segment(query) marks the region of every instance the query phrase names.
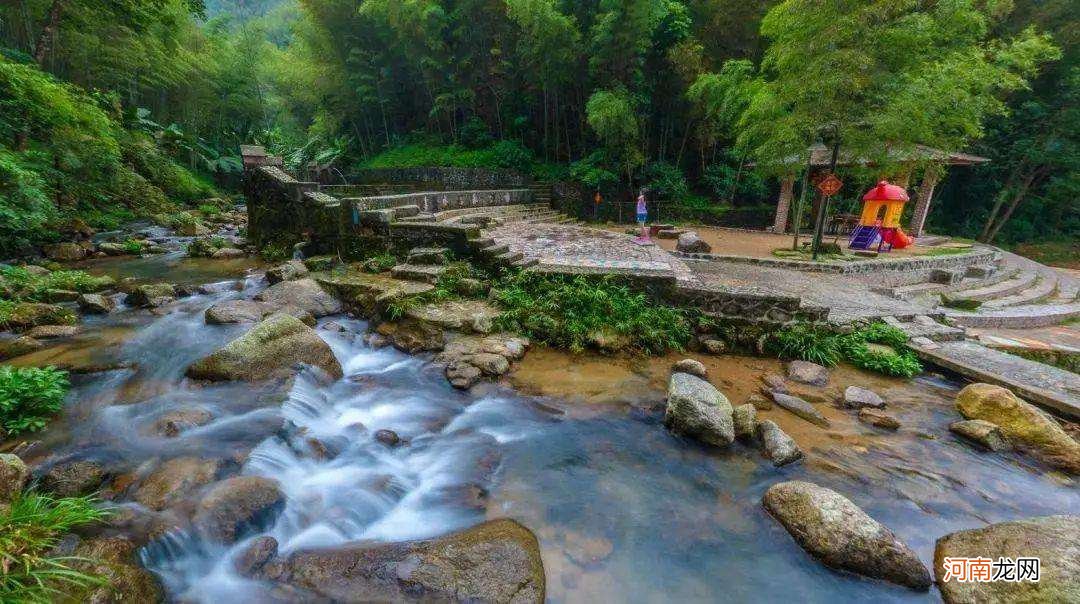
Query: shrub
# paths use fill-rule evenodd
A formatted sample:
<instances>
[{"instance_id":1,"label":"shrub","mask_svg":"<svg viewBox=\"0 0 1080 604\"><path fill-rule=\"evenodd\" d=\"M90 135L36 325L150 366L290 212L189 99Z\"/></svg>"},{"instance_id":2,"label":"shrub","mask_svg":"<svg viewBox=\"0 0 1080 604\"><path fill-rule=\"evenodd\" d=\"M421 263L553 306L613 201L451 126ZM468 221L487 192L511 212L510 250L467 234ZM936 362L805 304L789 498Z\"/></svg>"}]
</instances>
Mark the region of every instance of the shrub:
<instances>
[{"instance_id":1,"label":"shrub","mask_svg":"<svg viewBox=\"0 0 1080 604\"><path fill-rule=\"evenodd\" d=\"M203 215L207 217L211 217L219 215L221 213L221 209L217 206L212 204L202 204L198 206L198 211Z\"/></svg>"},{"instance_id":2,"label":"shrub","mask_svg":"<svg viewBox=\"0 0 1080 604\"><path fill-rule=\"evenodd\" d=\"M827 329L809 323L801 323L779 330L769 341L768 350L780 358L788 358L809 361L825 366L834 366L840 362L842 353L839 338L836 334Z\"/></svg>"},{"instance_id":3,"label":"shrub","mask_svg":"<svg viewBox=\"0 0 1080 604\"><path fill-rule=\"evenodd\" d=\"M649 165L645 173L646 185L650 194L661 199L672 200L681 200L689 194L689 188L685 176L678 167L662 162L656 162Z\"/></svg>"},{"instance_id":4,"label":"shrub","mask_svg":"<svg viewBox=\"0 0 1080 604\"><path fill-rule=\"evenodd\" d=\"M57 213L49 198L46 184L37 173L23 165L19 157L0 146L0 257L9 257L17 254L35 242L45 238L46 224L56 219Z\"/></svg>"},{"instance_id":5,"label":"shrub","mask_svg":"<svg viewBox=\"0 0 1080 604\"><path fill-rule=\"evenodd\" d=\"M654 303L644 294L632 290L614 277L591 279L581 276L570 277L518 271L508 274L495 285L493 298L504 310L497 323L500 328L519 332L553 346L579 351L589 347L607 348L600 340L619 341L628 349L642 352L659 353L684 347L691 335L689 321L680 310Z\"/></svg>"},{"instance_id":6,"label":"shrub","mask_svg":"<svg viewBox=\"0 0 1080 604\"><path fill-rule=\"evenodd\" d=\"M122 244L125 252L130 254L135 255L141 254L143 250L143 246L141 242L132 239L128 239Z\"/></svg>"},{"instance_id":7,"label":"shrub","mask_svg":"<svg viewBox=\"0 0 1080 604\"><path fill-rule=\"evenodd\" d=\"M98 522L106 517L106 512L96 508L94 500L88 497L72 498L56 498L31 492L17 495L6 510L0 512L0 565L4 570L0 575L0 602L46 603L62 600L66 589L83 588L103 584L102 578L76 571L70 567L77 559L66 557L57 557L51 553L63 535L79 527Z\"/></svg>"},{"instance_id":8,"label":"shrub","mask_svg":"<svg viewBox=\"0 0 1080 604\"><path fill-rule=\"evenodd\" d=\"M922 372L922 365L907 345L908 335L901 330L883 323L875 323L856 330L849 334L838 334L825 327L802 323L783 328L770 336L766 346L769 352L781 358L800 359L831 367L842 361L846 361L860 368L892 376L909 378ZM885 348L877 348L875 344Z\"/></svg>"},{"instance_id":9,"label":"shrub","mask_svg":"<svg viewBox=\"0 0 1080 604\"><path fill-rule=\"evenodd\" d=\"M60 411L69 386L67 374L53 367L37 368L18 368L10 366L0 366L0 426L10 435L39 431L45 427L46 420Z\"/></svg>"},{"instance_id":10,"label":"shrub","mask_svg":"<svg viewBox=\"0 0 1080 604\"><path fill-rule=\"evenodd\" d=\"M22 267L0 265L0 290L9 298L16 300L43 300L48 290L65 290L86 293L98 292L114 284L113 278L106 276L96 277L80 270L58 270L45 275L34 275Z\"/></svg>"}]
</instances>

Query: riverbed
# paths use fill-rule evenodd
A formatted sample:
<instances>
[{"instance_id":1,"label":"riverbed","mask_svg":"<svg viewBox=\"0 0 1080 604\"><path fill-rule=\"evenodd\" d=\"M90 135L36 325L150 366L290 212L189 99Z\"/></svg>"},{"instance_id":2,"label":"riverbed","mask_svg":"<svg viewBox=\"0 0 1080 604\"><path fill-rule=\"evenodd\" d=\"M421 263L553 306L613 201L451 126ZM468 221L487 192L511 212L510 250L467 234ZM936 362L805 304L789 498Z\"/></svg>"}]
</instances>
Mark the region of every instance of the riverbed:
<instances>
[{"instance_id":1,"label":"riverbed","mask_svg":"<svg viewBox=\"0 0 1080 604\"><path fill-rule=\"evenodd\" d=\"M538 535L546 571L548 599L555 602L782 601L826 602L939 600L936 590L926 594L829 570L808 556L760 506L764 489L780 480L809 480L844 494L908 543L929 567L936 538L952 531L1029 516L1080 512L1080 491L1073 480L1019 454L985 454L951 436L946 426L959 418L951 400L963 384L933 372L909 381L886 379L846 367L834 368L827 387L797 389L832 422L825 430L778 409L759 412L789 432L807 455L803 461L777 470L755 449L738 443L720 451L671 434L661 424L669 367L684 355L647 359L573 355L536 346L502 383L477 386L467 394L452 389L428 356L410 356L389 348L373 349L365 343L366 322L342 316L322 319L318 328L344 368L345 378L333 382L307 371L295 379L259 384L202 384L183 377L188 365L246 331L246 326L206 326L202 313L215 302L253 296L267 286L255 263L186 260L175 253L136 261L102 261L89 270L214 285L155 312L129 309L87 320L75 340L15 360L16 365L52 363L94 371L74 374L66 412L44 433L31 461L43 468L62 460L88 458L110 465L121 477L102 494L123 511L144 512L130 497L139 480L166 459L184 455L222 460L223 472L277 478L287 496L284 512L260 533L276 537L282 552L359 540L396 541L434 536L491 518L514 517ZM232 571L232 559L245 544L214 548L197 540L181 519L187 502L161 515L174 523L140 550L141 560L161 578L171 598L187 602L266 601L275 595ZM711 381L737 406L759 390L762 375L784 371L779 361L751 357L690 355L706 364ZM876 390L903 425L898 432L883 432L830 405L852 383ZM174 437L164 437L152 429L162 414L193 409L210 413L212 421ZM389 448L374 437L380 429L394 430L406 444ZM321 455L294 444L296 433L323 446Z\"/></svg>"}]
</instances>

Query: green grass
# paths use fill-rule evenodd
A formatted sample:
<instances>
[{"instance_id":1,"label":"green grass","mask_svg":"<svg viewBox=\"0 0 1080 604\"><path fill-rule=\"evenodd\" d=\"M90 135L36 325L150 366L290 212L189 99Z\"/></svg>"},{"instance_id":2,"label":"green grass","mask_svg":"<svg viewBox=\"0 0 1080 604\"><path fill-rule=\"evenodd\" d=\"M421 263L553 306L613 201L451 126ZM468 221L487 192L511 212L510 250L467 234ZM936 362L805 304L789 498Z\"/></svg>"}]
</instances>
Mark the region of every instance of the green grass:
<instances>
[{"instance_id":1,"label":"green grass","mask_svg":"<svg viewBox=\"0 0 1080 604\"><path fill-rule=\"evenodd\" d=\"M856 330L849 334L840 334L823 327L802 323L786 327L771 335L765 349L781 358L805 360L825 366L833 366L845 361L860 368L890 376L910 378L922 372L922 365L907 345L907 334L896 328L883 323L875 323Z\"/></svg>"},{"instance_id":2,"label":"green grass","mask_svg":"<svg viewBox=\"0 0 1080 604\"><path fill-rule=\"evenodd\" d=\"M88 293L100 291L114 285L114 280L108 276L96 277L80 270L58 270L45 275L38 275L31 273L24 267L4 265L0 265L0 295L10 300L20 300L39 301L44 299L48 290L64 290Z\"/></svg>"},{"instance_id":3,"label":"green grass","mask_svg":"<svg viewBox=\"0 0 1080 604\"><path fill-rule=\"evenodd\" d=\"M203 204L198 206L198 210L203 216L210 217L216 216L221 214L221 210L218 206L211 204Z\"/></svg>"},{"instance_id":4,"label":"green grass","mask_svg":"<svg viewBox=\"0 0 1080 604\"><path fill-rule=\"evenodd\" d=\"M6 365L0 367L0 426L7 436L13 436L24 433L40 431L45 427L47 420L57 414L62 408L69 386L67 374L53 367L38 368L34 367L18 368Z\"/></svg>"},{"instance_id":5,"label":"green grass","mask_svg":"<svg viewBox=\"0 0 1080 604\"><path fill-rule=\"evenodd\" d=\"M518 271L506 275L494 285L493 300L504 309L496 325L502 329L518 332L555 347L579 351L589 348L611 349L616 348L637 352L661 354L673 349L682 350L691 337L690 323L682 311L653 301L614 277L595 278L553 275Z\"/></svg>"},{"instance_id":6,"label":"green grass","mask_svg":"<svg viewBox=\"0 0 1080 604\"><path fill-rule=\"evenodd\" d=\"M965 298L956 298L944 295L940 296L941 304L946 307L966 311L973 311L977 310L981 307L982 303L981 301Z\"/></svg>"},{"instance_id":7,"label":"green grass","mask_svg":"<svg viewBox=\"0 0 1080 604\"><path fill-rule=\"evenodd\" d=\"M73 570L70 566L79 559L54 556L49 553L63 535L76 528L98 522L106 517L106 513L96 507L93 498L56 498L30 492L17 495L7 510L0 513L0 565L4 572L0 572L0 602L15 602L32 604L47 603L62 599L66 590L104 584L104 579Z\"/></svg>"},{"instance_id":8,"label":"green grass","mask_svg":"<svg viewBox=\"0 0 1080 604\"><path fill-rule=\"evenodd\" d=\"M1018 254L1047 265L1080 270L1080 243L1073 241L1057 241L1021 244L1014 247L1012 251Z\"/></svg>"}]
</instances>

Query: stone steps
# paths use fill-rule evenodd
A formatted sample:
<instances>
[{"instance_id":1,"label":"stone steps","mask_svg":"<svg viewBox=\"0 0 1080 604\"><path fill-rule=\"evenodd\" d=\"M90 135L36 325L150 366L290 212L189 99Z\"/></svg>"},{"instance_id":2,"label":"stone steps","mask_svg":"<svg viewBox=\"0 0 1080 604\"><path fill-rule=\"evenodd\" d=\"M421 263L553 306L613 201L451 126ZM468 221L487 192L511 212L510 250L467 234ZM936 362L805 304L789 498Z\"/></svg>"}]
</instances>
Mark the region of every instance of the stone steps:
<instances>
[{"instance_id":1,"label":"stone steps","mask_svg":"<svg viewBox=\"0 0 1080 604\"><path fill-rule=\"evenodd\" d=\"M448 268L443 265L420 265L404 264L393 267L391 271L391 276L396 279L432 284L437 284L441 276Z\"/></svg>"},{"instance_id":2,"label":"stone steps","mask_svg":"<svg viewBox=\"0 0 1080 604\"><path fill-rule=\"evenodd\" d=\"M450 250L444 247L431 247L429 248L414 248L408 253L406 265L444 265L448 263Z\"/></svg>"},{"instance_id":3,"label":"stone steps","mask_svg":"<svg viewBox=\"0 0 1080 604\"><path fill-rule=\"evenodd\" d=\"M952 322L963 327L1023 329L1056 326L1074 319L1080 318L1080 303L1075 302L1070 304L1042 304L1022 306L1012 306L980 313L951 312L947 315Z\"/></svg>"},{"instance_id":4,"label":"stone steps","mask_svg":"<svg viewBox=\"0 0 1080 604\"><path fill-rule=\"evenodd\" d=\"M1048 300L1056 295L1058 288L1057 280L1050 276L1041 275L1035 285L1016 294L988 301L981 305L983 309L1003 308L1011 306L1034 305Z\"/></svg>"},{"instance_id":5,"label":"stone steps","mask_svg":"<svg viewBox=\"0 0 1080 604\"><path fill-rule=\"evenodd\" d=\"M907 333L910 339L923 338L933 342L960 341L965 340L965 329L945 325L926 315L918 315L911 321L902 321L895 317L885 317L883 321Z\"/></svg>"},{"instance_id":6,"label":"stone steps","mask_svg":"<svg viewBox=\"0 0 1080 604\"><path fill-rule=\"evenodd\" d=\"M1037 273L1023 270L1018 277L989 286L981 287L974 289L959 290L952 293L951 297L955 299L972 300L982 302L1011 296L1033 286L1039 277Z\"/></svg>"},{"instance_id":7,"label":"stone steps","mask_svg":"<svg viewBox=\"0 0 1080 604\"><path fill-rule=\"evenodd\" d=\"M925 282L888 289L888 294L898 299L905 300L913 300L925 296L931 295L950 294L966 290L990 287L1015 278L1021 273L1020 269L996 271L991 277L966 277L960 283L952 285L930 282Z\"/></svg>"}]
</instances>

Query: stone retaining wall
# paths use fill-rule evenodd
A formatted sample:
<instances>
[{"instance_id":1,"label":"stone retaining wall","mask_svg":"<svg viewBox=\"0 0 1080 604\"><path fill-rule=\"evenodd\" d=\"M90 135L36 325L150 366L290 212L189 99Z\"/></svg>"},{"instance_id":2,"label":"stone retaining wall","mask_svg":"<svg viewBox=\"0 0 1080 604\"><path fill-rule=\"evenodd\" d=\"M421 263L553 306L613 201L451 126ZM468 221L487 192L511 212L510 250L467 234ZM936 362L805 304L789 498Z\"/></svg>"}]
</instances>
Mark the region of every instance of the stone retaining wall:
<instances>
[{"instance_id":1,"label":"stone retaining wall","mask_svg":"<svg viewBox=\"0 0 1080 604\"><path fill-rule=\"evenodd\" d=\"M412 186L414 191L437 190L507 189L528 187L530 180L527 176L511 171L497 171L474 168L443 167L368 169L356 172L350 180L356 185L379 185L388 184L398 186Z\"/></svg>"},{"instance_id":2,"label":"stone retaining wall","mask_svg":"<svg viewBox=\"0 0 1080 604\"><path fill-rule=\"evenodd\" d=\"M997 261L998 256L995 251L987 249L969 253L946 256L920 257L911 257L892 259L883 259L837 263L814 262L782 259L695 253L672 252L677 256L685 259L709 261L746 263L801 271L850 275L869 274L883 272L909 272L957 269L981 265L990 265Z\"/></svg>"},{"instance_id":3,"label":"stone retaining wall","mask_svg":"<svg viewBox=\"0 0 1080 604\"><path fill-rule=\"evenodd\" d=\"M351 198L343 200L347 203L361 211L411 206L415 206L425 213L435 213L450 210L475 207L491 207L532 203L533 193L528 189L499 189L495 190L433 191L395 195Z\"/></svg>"}]
</instances>

